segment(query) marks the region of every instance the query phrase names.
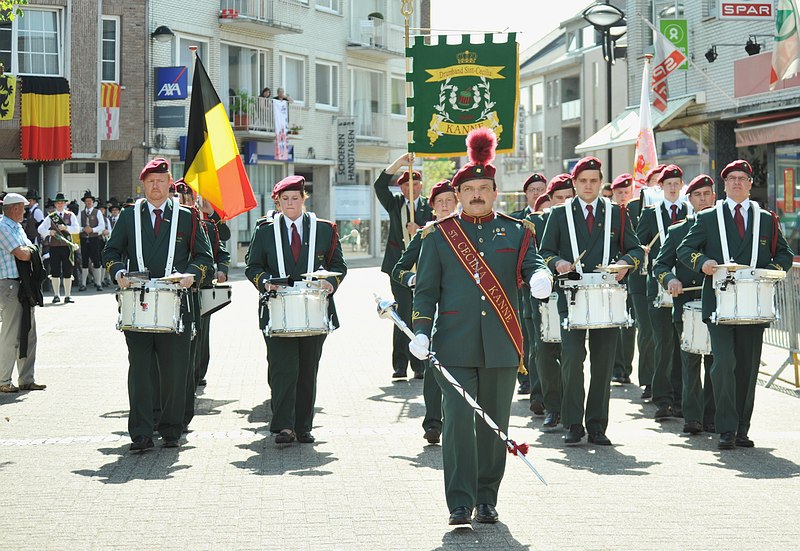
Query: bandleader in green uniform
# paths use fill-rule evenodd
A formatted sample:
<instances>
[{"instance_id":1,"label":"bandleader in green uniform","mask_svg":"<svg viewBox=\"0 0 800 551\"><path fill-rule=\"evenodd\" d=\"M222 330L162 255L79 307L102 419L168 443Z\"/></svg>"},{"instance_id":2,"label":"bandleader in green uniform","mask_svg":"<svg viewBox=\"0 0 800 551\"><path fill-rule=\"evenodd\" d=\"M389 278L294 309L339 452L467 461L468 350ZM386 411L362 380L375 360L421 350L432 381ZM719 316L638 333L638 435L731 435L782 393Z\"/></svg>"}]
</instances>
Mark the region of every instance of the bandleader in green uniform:
<instances>
[{"instance_id":1,"label":"bandleader in green uniform","mask_svg":"<svg viewBox=\"0 0 800 551\"><path fill-rule=\"evenodd\" d=\"M293 442L310 443L316 441L312 433L318 369L326 334L306 336L268 336L265 332L268 366L268 381L271 391L271 411L270 430L275 436L275 443L286 444ZM305 179L295 174L277 182L274 191L280 202L281 214L275 216L272 222L265 222L255 229L247 255L245 274L260 293L280 292L281 288L270 283L269 279L290 276L296 283L303 280L302 274L308 271L310 247L311 217L304 210L305 198ZM328 314L335 328L339 326L333 296L347 270L335 223L317 218L312 264L315 270L321 269L342 274L319 280L321 287L329 293ZM270 313L268 306L261 306L260 327L262 331L268 326ZM285 273L281 273L275 232L279 232Z\"/></svg>"},{"instance_id":2,"label":"bandleader in green uniform","mask_svg":"<svg viewBox=\"0 0 800 551\"><path fill-rule=\"evenodd\" d=\"M165 275L172 224L178 224L173 263L174 271L188 275L179 281L182 288L193 288L203 284L214 268L210 244L204 232L194 226L191 211L180 206L168 197L171 180L168 162L161 158L155 158L144 167L140 175L146 201L123 210L103 251L105 268L123 290L132 284L126 276L127 271L148 270L151 278L159 278ZM157 428L163 439L165 447L177 447L183 428L187 381L191 374L190 347L192 318L184 297L182 311L184 330L180 333L150 333L130 331L125 332L129 360L128 387L130 406L128 429L132 440L131 451L140 451L153 447L154 411L160 405L161 413ZM136 216L141 217L143 267L137 260L135 220Z\"/></svg>"},{"instance_id":3,"label":"bandleader in green uniform","mask_svg":"<svg viewBox=\"0 0 800 551\"><path fill-rule=\"evenodd\" d=\"M748 436L754 404L755 390L762 348L765 325L725 325L712 323L710 318L716 309L716 295L711 281L716 266L730 261L745 265L751 264L753 238L758 239L755 268L786 270L791 268L793 255L780 229L777 217L768 210L761 210L759 235L753 237L754 208L749 196L752 185L752 166L746 161L737 159L720 171L725 184L726 199L714 208L698 214L696 221L677 250L679 260L699 273L705 274L702 296L702 315L708 326L714 358L711 373L716 407L715 424L720 436L718 446L721 450L737 447L754 447L753 442ZM718 207L722 211L731 259L724 259L717 214Z\"/></svg>"},{"instance_id":4,"label":"bandleader in green uniform","mask_svg":"<svg viewBox=\"0 0 800 551\"><path fill-rule=\"evenodd\" d=\"M433 212L427 199L421 195L422 185L420 172L413 171L413 188L409 183L410 176L407 170L398 178L396 184L401 188L401 193L392 193L389 187L394 174L403 167L408 167L411 161L411 154L404 154L382 171L374 184L375 193L380 203L389 215L389 232L380 271L390 276L391 291L397 306L397 313L407 325L411 325L411 308L413 293L409 288L391 279L391 272L405 249L418 229L433 219ZM409 340L397 326L393 331L393 345L392 356L393 378L403 378L407 376L407 369L410 363L416 378L424 378L424 364L410 354L407 347ZM410 215L409 202L410 192L414 197L414 211L413 224Z\"/></svg>"},{"instance_id":5,"label":"bandleader in green uniform","mask_svg":"<svg viewBox=\"0 0 800 551\"><path fill-rule=\"evenodd\" d=\"M612 445L605 433L607 428L611 378L617 343L617 328L593 329L589 331L590 366L591 378L587 397L585 392L583 366L586 355L586 330L568 330L561 326L563 399L561 411L562 423L568 430L564 440L566 445L578 445L588 429L588 442L598 445ZM577 198L564 205L552 209L541 242L541 253L552 273L565 274L575 270L573 252L569 237L567 216L571 216L575 224L578 251L586 253L581 261L587 272L603 263L606 205L607 199L600 200L599 195L603 177L599 158L585 157L576 164L572 173ZM638 270L643 254L638 240L624 209L612 204L608 263L627 264ZM567 300L563 289L559 288L559 311L562 321L567 317ZM625 269L615 274L618 282L625 276ZM585 416L586 430L583 425Z\"/></svg>"},{"instance_id":6,"label":"bandleader in green uniform","mask_svg":"<svg viewBox=\"0 0 800 551\"><path fill-rule=\"evenodd\" d=\"M460 215L446 218L430 227L423 241L418 267L413 312L415 338L408 346L418 358L427 358L431 337L433 350L441 362L503 431L507 430L517 370L523 358L522 336L516 299L517 289L527 283L537 298L549 296L553 281L536 251L532 233L522 222L492 211L497 194L494 178L495 168L491 163L496 145L496 137L490 129L480 128L470 132L466 140L470 162L455 175L453 182L463 209ZM445 491L451 525L469 524L476 507L475 521L483 523L497 523L497 494L505 469L506 447L496 434L483 423L464 399L437 371L437 375L443 394L443 456Z\"/></svg>"}]
</instances>

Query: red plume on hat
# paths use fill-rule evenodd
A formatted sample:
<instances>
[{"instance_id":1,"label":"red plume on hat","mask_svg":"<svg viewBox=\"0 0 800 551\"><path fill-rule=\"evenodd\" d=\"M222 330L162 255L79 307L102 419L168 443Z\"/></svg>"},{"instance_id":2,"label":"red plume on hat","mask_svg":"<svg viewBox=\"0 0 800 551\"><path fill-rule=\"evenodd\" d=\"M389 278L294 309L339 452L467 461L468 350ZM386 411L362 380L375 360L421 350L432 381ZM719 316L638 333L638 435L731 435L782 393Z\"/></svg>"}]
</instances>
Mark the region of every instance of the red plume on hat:
<instances>
[{"instance_id":1,"label":"red plume on hat","mask_svg":"<svg viewBox=\"0 0 800 551\"><path fill-rule=\"evenodd\" d=\"M471 162L485 165L491 162L495 157L495 152L497 145L497 138L494 132L490 129L485 127L471 130L466 139L467 150L468 156Z\"/></svg>"}]
</instances>

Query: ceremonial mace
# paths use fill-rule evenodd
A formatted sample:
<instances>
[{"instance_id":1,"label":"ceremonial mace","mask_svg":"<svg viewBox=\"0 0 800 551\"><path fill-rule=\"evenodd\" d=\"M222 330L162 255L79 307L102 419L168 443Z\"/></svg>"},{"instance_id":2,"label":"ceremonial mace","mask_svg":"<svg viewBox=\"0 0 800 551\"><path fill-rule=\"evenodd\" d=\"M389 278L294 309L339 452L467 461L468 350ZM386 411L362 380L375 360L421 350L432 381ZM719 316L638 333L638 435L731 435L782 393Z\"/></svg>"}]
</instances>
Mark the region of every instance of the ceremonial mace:
<instances>
[{"instance_id":1,"label":"ceremonial mace","mask_svg":"<svg viewBox=\"0 0 800 551\"><path fill-rule=\"evenodd\" d=\"M498 436L504 443L509 453L521 459L531 470L543 484L547 485L546 481L526 457L529 447L526 443L518 444L507 436L476 401L438 360L433 352L429 351L428 357L433 365L457 391L483 420ZM414 340L415 336L396 312L397 303L391 300L384 300L376 295L377 310L380 318L390 319L409 339Z\"/></svg>"}]
</instances>

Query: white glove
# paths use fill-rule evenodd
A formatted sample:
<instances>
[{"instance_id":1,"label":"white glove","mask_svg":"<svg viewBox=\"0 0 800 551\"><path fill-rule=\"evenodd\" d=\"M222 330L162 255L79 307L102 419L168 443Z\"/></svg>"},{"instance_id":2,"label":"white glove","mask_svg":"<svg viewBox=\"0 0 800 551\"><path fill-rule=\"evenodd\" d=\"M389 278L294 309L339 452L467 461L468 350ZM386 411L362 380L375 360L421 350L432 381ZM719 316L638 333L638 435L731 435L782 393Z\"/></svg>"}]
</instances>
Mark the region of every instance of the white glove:
<instances>
[{"instance_id":1,"label":"white glove","mask_svg":"<svg viewBox=\"0 0 800 551\"><path fill-rule=\"evenodd\" d=\"M539 270L532 275L529 282L531 294L534 298L541 299L548 298L552 291L553 284L552 282L552 278L547 270Z\"/></svg>"},{"instance_id":2,"label":"white glove","mask_svg":"<svg viewBox=\"0 0 800 551\"><path fill-rule=\"evenodd\" d=\"M415 337L414 339L409 341L409 350L417 359L424 360L429 357L429 346L430 342L429 339L426 335L420 334Z\"/></svg>"},{"instance_id":3,"label":"white glove","mask_svg":"<svg viewBox=\"0 0 800 551\"><path fill-rule=\"evenodd\" d=\"M410 277L408 283L408 287L415 287L416 281L416 275L414 275Z\"/></svg>"}]
</instances>

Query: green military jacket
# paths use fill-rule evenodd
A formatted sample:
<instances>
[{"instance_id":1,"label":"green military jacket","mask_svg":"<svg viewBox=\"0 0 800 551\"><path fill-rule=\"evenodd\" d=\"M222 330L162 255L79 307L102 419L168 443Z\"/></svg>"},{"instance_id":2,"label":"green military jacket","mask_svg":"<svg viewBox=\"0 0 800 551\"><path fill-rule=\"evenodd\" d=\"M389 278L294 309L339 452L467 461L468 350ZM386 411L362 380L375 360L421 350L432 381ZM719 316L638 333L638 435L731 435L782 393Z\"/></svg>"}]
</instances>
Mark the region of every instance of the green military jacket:
<instances>
[{"instance_id":1,"label":"green military jacket","mask_svg":"<svg viewBox=\"0 0 800 551\"><path fill-rule=\"evenodd\" d=\"M665 241L658 254L652 270L653 276L663 288L667 289L669 282L674 279L678 279L682 284L684 288L701 286L703 282L702 276L677 260L677 248L688 233L695 220L695 216L688 214L685 219L669 227ZM700 298L700 291L690 291L673 298L673 322L681 322L684 303Z\"/></svg>"},{"instance_id":2,"label":"green military jacket","mask_svg":"<svg viewBox=\"0 0 800 551\"><path fill-rule=\"evenodd\" d=\"M644 295L646 292L646 283L647 279L646 275L641 273L643 266L638 270L634 270L628 273L625 279L629 293L634 294L640 294ZM642 202L640 198L633 198L625 206L634 229L637 231L642 209Z\"/></svg>"},{"instance_id":3,"label":"green military jacket","mask_svg":"<svg viewBox=\"0 0 800 551\"><path fill-rule=\"evenodd\" d=\"M166 265L171 226L175 221L176 213L178 225L173 266L174 270L183 273L189 273L195 275L195 286L202 286L210 282L213 277L213 260L210 242L201 225L196 224L191 210L185 207L174 208L175 203L168 201L164 213L158 236L155 235L147 202L143 201L137 213L135 205L125 208L121 213L103 251L103 262L112 279L120 270L139 271L148 269L153 279L165 276ZM135 216L140 216L142 220L142 245L144 266L138 266L135 242Z\"/></svg>"},{"instance_id":4,"label":"green military jacket","mask_svg":"<svg viewBox=\"0 0 800 551\"><path fill-rule=\"evenodd\" d=\"M213 256L217 271L221 272L227 275L229 273L230 261L231 256L225 245L225 241L230 238L230 230L226 224L212 218L210 219L202 219L201 222L208 236L211 245Z\"/></svg>"},{"instance_id":5,"label":"green military jacket","mask_svg":"<svg viewBox=\"0 0 800 551\"><path fill-rule=\"evenodd\" d=\"M518 367L520 358L498 315L477 284L472 274L468 273L442 234L441 225L446 221L460 225L469 240L497 278L518 320L519 316L517 294L522 282L526 285L534 271L546 269L536 250L532 234L523 223L506 215L493 213L479 219L462 213L437 222L423 231L422 246L418 264L416 289L414 295L412 319L415 333L432 337L432 349L444 366L451 367L472 367L485 368ZM437 313L435 328L433 320Z\"/></svg>"},{"instance_id":6,"label":"green military jacket","mask_svg":"<svg viewBox=\"0 0 800 551\"><path fill-rule=\"evenodd\" d=\"M418 230L394 267L391 274L392 279L411 289L410 280L417 273L413 270L418 261L421 249L424 228ZM432 221L429 225L434 223Z\"/></svg>"},{"instance_id":7,"label":"green military jacket","mask_svg":"<svg viewBox=\"0 0 800 551\"><path fill-rule=\"evenodd\" d=\"M640 217L637 229L637 235L641 244L647 246L654 238L658 233L658 228L656 216L660 214L665 232L671 226L671 214L664 209L663 204L659 204L652 208L646 208ZM661 243L660 239L656 239L651 248L648 256L647 275L646 293L648 300L652 302L658 294L658 282L653 275L652 269L661 247ZM686 218L688 211L686 204L680 204L680 208L676 211L678 220L683 220Z\"/></svg>"},{"instance_id":8,"label":"green military jacket","mask_svg":"<svg viewBox=\"0 0 800 551\"><path fill-rule=\"evenodd\" d=\"M302 216L303 240L299 260L295 262L291 250L288 229L281 215L278 227L273 221L262 223L255 228L247 254L245 274L260 293L266 292L266 279L280 277L274 231L280 231L286 275L291 277L296 281L302 280L302 274L306 273L309 250L308 240L310 235L310 216L306 212ZM335 223L317 218L314 267L343 274L326 278L332 285L335 293L346 274L347 270ZM328 310L335 327L339 327L333 295L329 297ZM262 329L267 326L269 319L269 308L260 308L260 325Z\"/></svg>"},{"instance_id":9,"label":"green military jacket","mask_svg":"<svg viewBox=\"0 0 800 551\"><path fill-rule=\"evenodd\" d=\"M376 195L383 208L388 212L390 220L389 233L381 268L382 272L390 275L405 248L403 237L402 216L403 209L408 210L405 197L401 194L395 194L390 191L389 185L393 176L383 171L373 185ZM420 228L434 219L433 211L426 197L420 196L416 202L414 221Z\"/></svg>"},{"instance_id":10,"label":"green military jacket","mask_svg":"<svg viewBox=\"0 0 800 551\"><path fill-rule=\"evenodd\" d=\"M684 264L696 272L702 274L702 265L709 260L714 260L718 263L724 263L716 208L709 208L698 214L694 223L677 249L677 257ZM762 209L758 242L756 268L788 270L792 267L793 254L771 212ZM753 234L753 223L754 215L752 207L748 209L745 236L740 238L729 208L723 204L723 217L729 244L729 252L736 263L750 266ZM716 309L716 299L712 277L708 276L704 278L702 294L702 314L704 320L708 319ZM773 257L771 249L774 240L776 244L776 251Z\"/></svg>"},{"instance_id":11,"label":"green military jacket","mask_svg":"<svg viewBox=\"0 0 800 551\"><path fill-rule=\"evenodd\" d=\"M534 236L537 248L540 248L541 244L541 238L544 233L544 230L550 213L550 209L540 212L532 212L526 215L525 219L533 224Z\"/></svg>"},{"instance_id":12,"label":"green military jacket","mask_svg":"<svg viewBox=\"0 0 800 551\"><path fill-rule=\"evenodd\" d=\"M572 216L575 223L576 235L579 253L587 251L581 261L585 272L593 272L602 261L605 212L605 201L599 200L595 215L595 225L591 237L578 198L571 202L571 212L567 213L567 205L560 205L552 208L541 241L540 252L550 270L555 273L558 260L575 261L570 243L566 215ZM623 216L619 206L612 204L611 226L611 236L609 264L621 260L633 266L632 270L638 270L643 258L643 252L636 234L627 215ZM561 288L557 287L559 298L558 304L559 312L563 314L567 313L567 304L565 294Z\"/></svg>"},{"instance_id":13,"label":"green military jacket","mask_svg":"<svg viewBox=\"0 0 800 551\"><path fill-rule=\"evenodd\" d=\"M527 204L523 210L516 211L509 213L509 216L516 219L521 220L525 219L533 213L532 208Z\"/></svg>"}]
</instances>

